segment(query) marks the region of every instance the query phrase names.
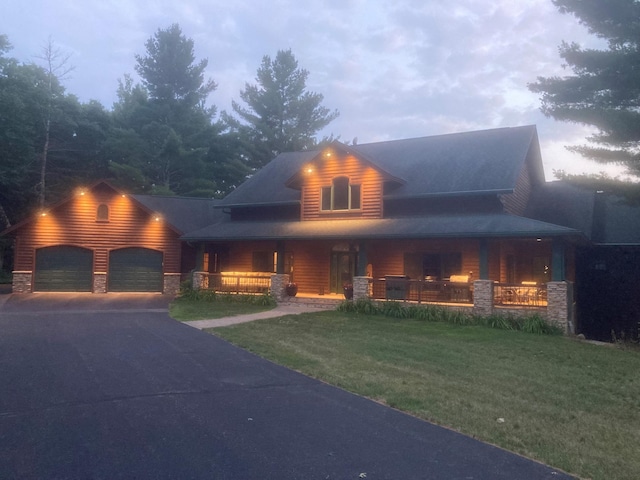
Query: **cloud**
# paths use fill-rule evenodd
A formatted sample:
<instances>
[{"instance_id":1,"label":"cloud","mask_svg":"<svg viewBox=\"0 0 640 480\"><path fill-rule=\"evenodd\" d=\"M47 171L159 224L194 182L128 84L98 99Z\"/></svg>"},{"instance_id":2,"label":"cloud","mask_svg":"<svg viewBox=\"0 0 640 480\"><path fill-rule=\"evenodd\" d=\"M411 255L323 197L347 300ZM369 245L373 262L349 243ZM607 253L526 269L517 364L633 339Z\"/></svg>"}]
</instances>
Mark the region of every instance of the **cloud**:
<instances>
[{"instance_id":1,"label":"cloud","mask_svg":"<svg viewBox=\"0 0 640 480\"><path fill-rule=\"evenodd\" d=\"M179 22L184 34L195 41L196 57L209 59L207 75L220 85L209 100L221 110L231 110L231 100L238 100L245 83L255 83L255 74L264 55L274 56L279 49L291 48L301 66L309 71L308 89L324 95L324 105L342 113L323 133L341 134L345 141L357 136L361 142L535 123L538 127L548 178L556 164L578 173L590 165L566 152L562 145L582 143L585 130L545 118L539 111L539 99L526 88L539 76L566 75L557 52L561 40L578 41L590 47L603 44L569 15L560 15L549 0L459 0L452 2L345 0L237 0L233 2L226 0L70 0L63 2L30 0L28 12L18 0L10 0L3 7L5 32L15 47L12 55L24 61L32 60L49 34L62 49L73 53L74 75L65 85L84 102L95 98L109 108L115 99L118 79L126 73L134 74L135 55L144 53L144 42L159 29Z\"/></svg>"}]
</instances>

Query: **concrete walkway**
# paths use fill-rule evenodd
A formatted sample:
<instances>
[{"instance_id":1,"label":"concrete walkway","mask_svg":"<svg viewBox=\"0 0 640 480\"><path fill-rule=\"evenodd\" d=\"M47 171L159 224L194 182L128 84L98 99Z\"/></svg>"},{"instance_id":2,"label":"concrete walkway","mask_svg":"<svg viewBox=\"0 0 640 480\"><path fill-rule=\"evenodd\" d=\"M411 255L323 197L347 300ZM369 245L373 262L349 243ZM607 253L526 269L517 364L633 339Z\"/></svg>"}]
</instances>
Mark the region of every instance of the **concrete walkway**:
<instances>
[{"instance_id":1,"label":"concrete walkway","mask_svg":"<svg viewBox=\"0 0 640 480\"><path fill-rule=\"evenodd\" d=\"M203 329L227 326L236 324L249 322L257 320L272 318L295 314L328 311L325 308L302 305L282 304L271 310L250 314L239 315L214 319L183 322L185 324L201 330Z\"/></svg>"}]
</instances>

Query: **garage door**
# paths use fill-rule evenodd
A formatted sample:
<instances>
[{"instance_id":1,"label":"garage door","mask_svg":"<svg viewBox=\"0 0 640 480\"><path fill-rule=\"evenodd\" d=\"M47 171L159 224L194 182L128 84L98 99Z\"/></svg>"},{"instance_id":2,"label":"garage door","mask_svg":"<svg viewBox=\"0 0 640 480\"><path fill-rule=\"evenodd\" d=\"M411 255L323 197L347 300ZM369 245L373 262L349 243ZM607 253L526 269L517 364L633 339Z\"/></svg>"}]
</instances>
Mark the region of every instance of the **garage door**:
<instances>
[{"instance_id":1,"label":"garage door","mask_svg":"<svg viewBox=\"0 0 640 480\"><path fill-rule=\"evenodd\" d=\"M72 246L54 246L37 249L36 254L34 291L76 292L92 292L93 250Z\"/></svg>"},{"instance_id":2,"label":"garage door","mask_svg":"<svg viewBox=\"0 0 640 480\"><path fill-rule=\"evenodd\" d=\"M162 252L143 248L126 248L110 251L109 260L108 290L114 292L161 292L163 289L163 277L162 268L163 256Z\"/></svg>"}]
</instances>

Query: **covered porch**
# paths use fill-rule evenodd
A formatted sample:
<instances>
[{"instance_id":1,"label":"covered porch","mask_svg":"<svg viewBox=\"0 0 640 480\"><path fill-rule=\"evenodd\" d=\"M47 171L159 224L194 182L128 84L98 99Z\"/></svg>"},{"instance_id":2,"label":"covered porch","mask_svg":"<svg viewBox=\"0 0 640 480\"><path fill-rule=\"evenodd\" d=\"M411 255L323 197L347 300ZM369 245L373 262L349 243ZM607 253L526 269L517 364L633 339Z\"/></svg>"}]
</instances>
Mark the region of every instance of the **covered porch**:
<instances>
[{"instance_id":1,"label":"covered porch","mask_svg":"<svg viewBox=\"0 0 640 480\"><path fill-rule=\"evenodd\" d=\"M558 301L554 296L559 284L565 292L562 324L568 330L572 329L570 287L574 272L574 246L559 237L535 237L531 238L466 238L391 240L387 239L351 240L267 240L224 242L204 242L199 244L198 287L237 293L272 293L280 302L292 300L286 289L288 284L295 284L297 301L317 302L321 299L341 301L347 296L356 299L364 298L383 301L391 300L421 304L437 304L454 308L464 308L479 314L505 313L517 315L537 312L549 318L548 311L556 309Z\"/></svg>"}]
</instances>

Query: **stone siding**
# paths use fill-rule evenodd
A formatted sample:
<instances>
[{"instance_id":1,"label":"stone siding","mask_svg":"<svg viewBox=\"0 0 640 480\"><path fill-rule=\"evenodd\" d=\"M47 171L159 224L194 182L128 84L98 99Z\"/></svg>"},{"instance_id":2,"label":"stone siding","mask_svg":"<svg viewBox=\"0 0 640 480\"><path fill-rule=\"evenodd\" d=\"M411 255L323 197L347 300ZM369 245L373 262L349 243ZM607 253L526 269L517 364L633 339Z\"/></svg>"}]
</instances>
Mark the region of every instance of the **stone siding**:
<instances>
[{"instance_id":1,"label":"stone siding","mask_svg":"<svg viewBox=\"0 0 640 480\"><path fill-rule=\"evenodd\" d=\"M365 300L370 298L370 283L372 278L364 276L353 277L353 301L361 300L361 299Z\"/></svg>"},{"instance_id":2,"label":"stone siding","mask_svg":"<svg viewBox=\"0 0 640 480\"><path fill-rule=\"evenodd\" d=\"M547 301L548 301L546 318L549 323L556 325L562 329L566 333L575 333L575 323L573 320L573 283L562 281L560 282L551 282L547 283Z\"/></svg>"},{"instance_id":3,"label":"stone siding","mask_svg":"<svg viewBox=\"0 0 640 480\"><path fill-rule=\"evenodd\" d=\"M12 289L13 293L32 293L32 281L33 275L31 271L13 271Z\"/></svg>"},{"instance_id":4,"label":"stone siding","mask_svg":"<svg viewBox=\"0 0 640 480\"><path fill-rule=\"evenodd\" d=\"M473 299L474 303L473 311L475 315L487 316L492 315L494 311L494 282L490 280L476 280L474 283Z\"/></svg>"},{"instance_id":5,"label":"stone siding","mask_svg":"<svg viewBox=\"0 0 640 480\"><path fill-rule=\"evenodd\" d=\"M180 281L181 275L178 273L165 273L164 276L163 294L172 295L174 296L179 294L180 289Z\"/></svg>"},{"instance_id":6,"label":"stone siding","mask_svg":"<svg viewBox=\"0 0 640 480\"><path fill-rule=\"evenodd\" d=\"M192 288L195 290L199 290L208 288L208 276L207 272L195 271L194 270L192 278Z\"/></svg>"},{"instance_id":7,"label":"stone siding","mask_svg":"<svg viewBox=\"0 0 640 480\"><path fill-rule=\"evenodd\" d=\"M282 302L287 301L289 297L286 293L286 286L289 282L289 274L274 274L271 276L270 289L270 294L275 298L278 303Z\"/></svg>"},{"instance_id":8,"label":"stone siding","mask_svg":"<svg viewBox=\"0 0 640 480\"><path fill-rule=\"evenodd\" d=\"M93 277L93 293L107 293L107 272L94 272Z\"/></svg>"}]
</instances>

